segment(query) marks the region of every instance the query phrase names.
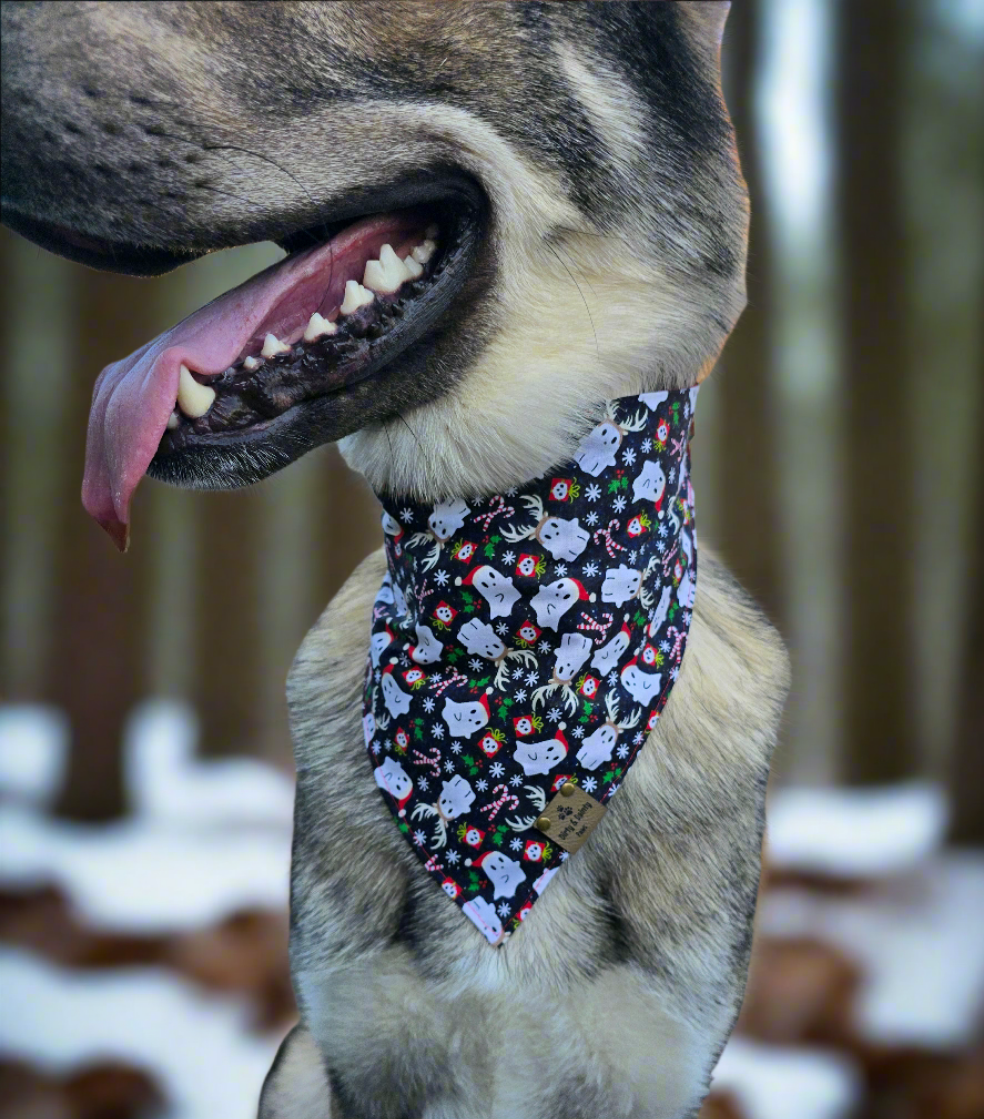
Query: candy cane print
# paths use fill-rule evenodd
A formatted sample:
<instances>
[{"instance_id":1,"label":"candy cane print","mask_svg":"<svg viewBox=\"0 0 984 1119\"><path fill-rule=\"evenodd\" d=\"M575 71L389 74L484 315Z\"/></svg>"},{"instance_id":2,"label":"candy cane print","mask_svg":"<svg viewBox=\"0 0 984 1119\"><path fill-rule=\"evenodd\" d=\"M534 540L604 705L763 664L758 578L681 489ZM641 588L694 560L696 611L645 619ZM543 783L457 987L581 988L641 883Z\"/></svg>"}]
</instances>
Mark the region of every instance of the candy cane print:
<instances>
[{"instance_id":1,"label":"candy cane print","mask_svg":"<svg viewBox=\"0 0 984 1119\"><path fill-rule=\"evenodd\" d=\"M508 516L515 516L515 508L506 505L501 495L495 495L490 500L489 505L494 507L489 512L475 515L473 519L476 523L480 523L487 532L493 519L500 514ZM494 504L498 502L497 506Z\"/></svg>"},{"instance_id":2,"label":"candy cane print","mask_svg":"<svg viewBox=\"0 0 984 1119\"><path fill-rule=\"evenodd\" d=\"M438 854L436 853L425 861L425 868L430 872L435 873L444 870L444 866L438 860Z\"/></svg>"},{"instance_id":3,"label":"candy cane print","mask_svg":"<svg viewBox=\"0 0 984 1119\"><path fill-rule=\"evenodd\" d=\"M598 622L582 611L580 615L584 622L579 622L577 626L578 630L593 632L599 634L592 639L598 645L603 644L613 621L613 615L606 611L602 616L604 622Z\"/></svg>"},{"instance_id":4,"label":"candy cane print","mask_svg":"<svg viewBox=\"0 0 984 1119\"><path fill-rule=\"evenodd\" d=\"M481 811L485 812L489 812L489 821L491 822L505 803L510 802L509 809L515 811L518 807L519 801L518 797L510 792L508 787L504 784L498 784L492 789L493 796L501 791L501 794L498 799L488 804L481 807Z\"/></svg>"},{"instance_id":5,"label":"candy cane print","mask_svg":"<svg viewBox=\"0 0 984 1119\"><path fill-rule=\"evenodd\" d=\"M620 527L620 522L614 518L609 523L607 527L599 529L594 532L593 539L595 544L599 543L599 537L604 538L606 550L610 558L615 558L617 551L626 551L625 547L612 539L612 532Z\"/></svg>"},{"instance_id":6,"label":"candy cane print","mask_svg":"<svg viewBox=\"0 0 984 1119\"><path fill-rule=\"evenodd\" d=\"M431 690L435 690L437 695L440 697L448 687L458 684L468 684L468 678L458 672L453 668L447 678L443 679L437 679L433 676L428 686Z\"/></svg>"},{"instance_id":7,"label":"candy cane print","mask_svg":"<svg viewBox=\"0 0 984 1119\"><path fill-rule=\"evenodd\" d=\"M676 638L669 655L677 666L682 662L682 647L687 635L685 631L681 632L676 627L672 626L667 629L666 634L668 638L675 634Z\"/></svg>"},{"instance_id":8,"label":"candy cane print","mask_svg":"<svg viewBox=\"0 0 984 1119\"><path fill-rule=\"evenodd\" d=\"M430 756L426 756L416 749L411 750L414 762L419 765L425 767L431 767L433 773L436 778L440 778L442 774L440 763L441 759L441 752L439 747L433 746L429 752Z\"/></svg>"}]
</instances>

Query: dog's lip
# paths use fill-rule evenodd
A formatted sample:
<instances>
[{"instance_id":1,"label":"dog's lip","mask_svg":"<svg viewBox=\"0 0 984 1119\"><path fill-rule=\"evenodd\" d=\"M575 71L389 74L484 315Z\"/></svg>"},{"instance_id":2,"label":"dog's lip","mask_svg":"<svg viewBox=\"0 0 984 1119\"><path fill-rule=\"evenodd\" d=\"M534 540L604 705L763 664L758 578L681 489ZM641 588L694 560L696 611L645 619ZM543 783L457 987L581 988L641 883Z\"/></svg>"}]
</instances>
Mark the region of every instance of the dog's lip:
<instances>
[{"instance_id":1,"label":"dog's lip","mask_svg":"<svg viewBox=\"0 0 984 1119\"><path fill-rule=\"evenodd\" d=\"M82 496L85 508L102 525L120 547L125 547L131 497L156 452L174 406L182 363L204 378L221 374L243 354L252 339L261 334L286 294L302 286L348 252L352 245L379 236L382 230L399 229L411 220L405 213L376 215L353 224L328 243L287 258L210 303L123 360L106 367L96 381L90 418Z\"/></svg>"}]
</instances>

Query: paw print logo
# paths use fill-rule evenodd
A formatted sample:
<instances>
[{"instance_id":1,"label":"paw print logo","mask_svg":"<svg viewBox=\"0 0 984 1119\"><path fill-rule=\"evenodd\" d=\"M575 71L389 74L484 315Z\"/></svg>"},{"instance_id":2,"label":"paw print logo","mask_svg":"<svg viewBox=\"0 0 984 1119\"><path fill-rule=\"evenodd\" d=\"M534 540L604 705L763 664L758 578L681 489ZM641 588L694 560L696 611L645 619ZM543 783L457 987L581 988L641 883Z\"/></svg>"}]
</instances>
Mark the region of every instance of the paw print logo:
<instances>
[{"instance_id":1,"label":"paw print logo","mask_svg":"<svg viewBox=\"0 0 984 1119\"><path fill-rule=\"evenodd\" d=\"M569 806L560 806L558 809L558 815L563 819L570 817L573 813L573 809Z\"/></svg>"}]
</instances>

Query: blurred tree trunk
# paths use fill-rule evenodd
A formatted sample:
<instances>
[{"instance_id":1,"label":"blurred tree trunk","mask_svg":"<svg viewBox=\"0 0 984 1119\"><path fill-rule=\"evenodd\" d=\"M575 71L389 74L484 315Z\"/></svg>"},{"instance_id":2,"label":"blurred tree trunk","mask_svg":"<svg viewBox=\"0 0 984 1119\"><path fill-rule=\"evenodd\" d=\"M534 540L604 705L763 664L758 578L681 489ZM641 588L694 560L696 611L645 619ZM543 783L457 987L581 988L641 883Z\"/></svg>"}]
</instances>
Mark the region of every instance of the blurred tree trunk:
<instances>
[{"instance_id":1,"label":"blurred tree trunk","mask_svg":"<svg viewBox=\"0 0 984 1119\"><path fill-rule=\"evenodd\" d=\"M843 497L847 513L846 595L848 628L842 679L845 690L845 734L841 762L843 776L853 783L878 783L911 777L916 763L914 724L907 698L911 691L909 644L909 562L912 518L907 396L902 382L907 366L904 341L906 246L898 177L901 117L901 67L908 28L908 5L901 0L884 0L882 4L844 3L839 5L837 116L839 159L836 195L844 252L843 305L846 399L847 488Z\"/></svg>"},{"instance_id":2,"label":"blurred tree trunk","mask_svg":"<svg viewBox=\"0 0 984 1119\"><path fill-rule=\"evenodd\" d=\"M775 445L775 412L771 390L773 355L768 324L771 311L768 212L759 163L760 144L756 126L754 74L759 69L762 37L761 0L747 0L729 13L723 52L726 101L735 127L742 170L749 188L751 211L747 273L748 305L724 348L719 372L722 420L718 460L721 472L719 485L723 492L740 496L740 500L724 500L720 509L720 548L738 579L761 604L774 621L779 621L781 578L777 546L778 491Z\"/></svg>"},{"instance_id":3,"label":"blurred tree trunk","mask_svg":"<svg viewBox=\"0 0 984 1119\"><path fill-rule=\"evenodd\" d=\"M984 557L984 457L978 444L975 514L972 523L967 579L968 597L968 625L960 705L958 735L951 770L951 799L953 807L952 841L963 844L984 845ZM984 433L984 403L977 430Z\"/></svg>"}]
</instances>

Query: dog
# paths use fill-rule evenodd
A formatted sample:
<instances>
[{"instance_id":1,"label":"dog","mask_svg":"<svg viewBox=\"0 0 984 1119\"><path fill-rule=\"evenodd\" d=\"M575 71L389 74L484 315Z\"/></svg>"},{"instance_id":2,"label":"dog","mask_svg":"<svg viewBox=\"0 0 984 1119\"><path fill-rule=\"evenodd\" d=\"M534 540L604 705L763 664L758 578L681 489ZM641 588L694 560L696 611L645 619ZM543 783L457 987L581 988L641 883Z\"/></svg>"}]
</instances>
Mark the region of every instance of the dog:
<instances>
[{"instance_id":1,"label":"dog","mask_svg":"<svg viewBox=\"0 0 984 1119\"><path fill-rule=\"evenodd\" d=\"M127 542L129 497L142 474L200 489L249 485L329 440L377 491L432 504L505 492L570 460L607 399L688 388L706 376L743 307L748 202L720 84L719 60L727 3L252 3L3 4L3 222L40 245L87 265L147 276L221 248L273 239L292 255L225 301L220 300L102 374L94 397L84 494L86 505L122 547ZM759 875L766 781L790 674L782 640L715 557L703 547L687 652L670 700L602 822L510 942L494 950L430 881L387 810L367 763L361 704L372 606L388 567L381 549L358 567L303 642L287 682L297 766L290 958L301 1023L286 1038L261 1094L262 1119L680 1119L697 1114L743 998ZM289 313L275 301L307 284L363 321L358 336L332 340L330 315L307 325L303 361L263 326ZM379 265L382 288L392 265L411 293L381 324L364 311L365 285L349 287L343 264L382 233L408 250Z\"/></svg>"}]
</instances>

